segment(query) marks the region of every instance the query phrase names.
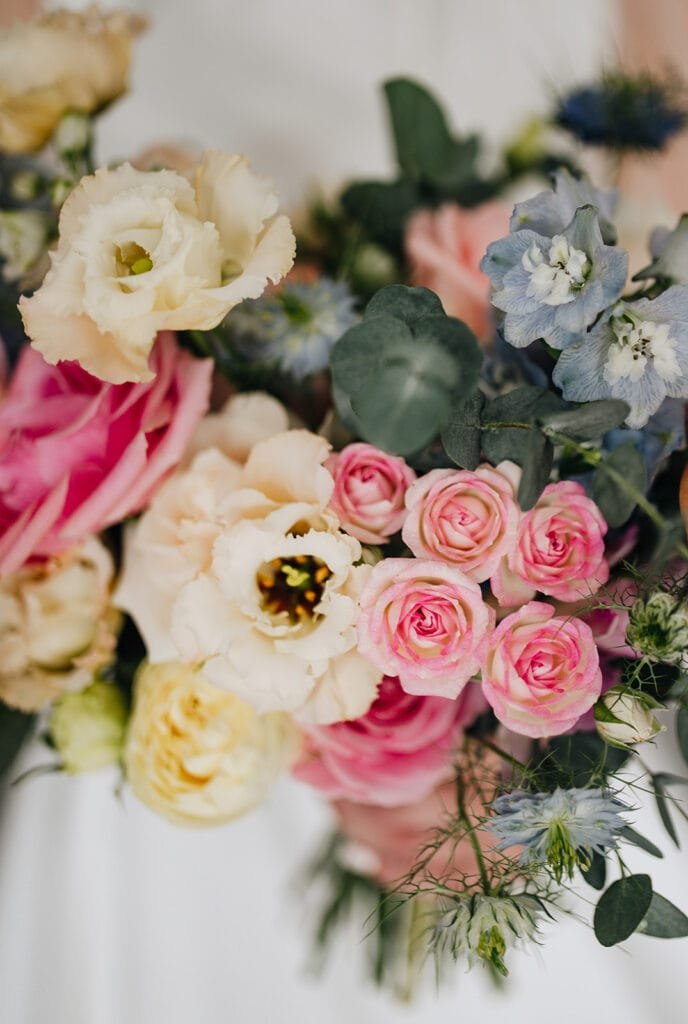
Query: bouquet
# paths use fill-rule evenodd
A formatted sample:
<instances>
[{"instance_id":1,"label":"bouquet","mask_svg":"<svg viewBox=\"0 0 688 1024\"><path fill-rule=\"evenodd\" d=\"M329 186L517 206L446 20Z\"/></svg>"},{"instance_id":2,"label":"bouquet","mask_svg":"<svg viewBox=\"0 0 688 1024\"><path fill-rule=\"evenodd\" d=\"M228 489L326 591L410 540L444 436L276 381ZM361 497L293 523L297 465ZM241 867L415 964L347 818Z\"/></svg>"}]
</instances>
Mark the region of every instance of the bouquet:
<instances>
[{"instance_id":1,"label":"bouquet","mask_svg":"<svg viewBox=\"0 0 688 1024\"><path fill-rule=\"evenodd\" d=\"M661 857L638 819L633 788L652 789L669 839L677 844L685 778L647 768L641 747L670 725L688 761L688 483L684 406L688 396L688 223L652 233L649 261L632 276L616 222L617 191L596 187L583 172L587 147L658 149L687 119L674 84L613 74L561 98L550 122L532 123L488 165L479 136L456 136L432 94L407 78L384 84L397 161L393 180L349 183L338 196L313 198L295 233L271 186L244 157L210 150L198 158L168 149L96 170L91 139L98 112L125 89L132 40L140 26L124 15L58 13L10 30L0 44L0 68L22 67L0 87L0 237L4 379L0 408L0 766L8 773L24 740L36 731L54 753L39 770L81 772L119 763L124 784L154 811L180 826L224 825L263 801L278 774L288 771L331 803L337 830L308 874L322 908L316 936L323 946L352 908L370 933L375 977L407 990L426 963L478 962L503 975L512 947L537 942L580 876L594 894L593 934L606 947L633 935L688 936L688 917L623 860L627 844Z\"/></svg>"}]
</instances>

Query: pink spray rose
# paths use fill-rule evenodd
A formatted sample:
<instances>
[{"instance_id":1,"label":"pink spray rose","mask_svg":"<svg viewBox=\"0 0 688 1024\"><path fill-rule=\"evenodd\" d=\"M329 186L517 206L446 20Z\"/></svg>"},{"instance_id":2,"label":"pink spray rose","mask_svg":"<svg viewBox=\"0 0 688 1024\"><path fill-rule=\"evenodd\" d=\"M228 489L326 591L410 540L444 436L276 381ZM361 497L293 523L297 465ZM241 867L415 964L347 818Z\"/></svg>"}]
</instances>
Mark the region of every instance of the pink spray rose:
<instances>
[{"instance_id":1,"label":"pink spray rose","mask_svg":"<svg viewBox=\"0 0 688 1024\"><path fill-rule=\"evenodd\" d=\"M533 738L558 735L568 730L594 703L601 693L602 679L598 652L590 627L576 617L556 617L552 605L534 600L501 621L490 640L484 660L482 676L483 691L497 718L511 730Z\"/></svg>"},{"instance_id":2,"label":"pink spray rose","mask_svg":"<svg viewBox=\"0 0 688 1024\"><path fill-rule=\"evenodd\" d=\"M370 444L356 443L347 446L339 453L332 455L326 464L334 479L335 484L330 506L338 516L345 531L363 543L374 544L385 544L392 535L400 530L406 517L405 496L407 489L416 479L415 473L402 458L390 455Z\"/></svg>"},{"instance_id":3,"label":"pink spray rose","mask_svg":"<svg viewBox=\"0 0 688 1024\"><path fill-rule=\"evenodd\" d=\"M478 583L485 581L496 571L500 561L515 545L521 513L514 496L516 466L508 462L494 468L484 463L474 471L443 469L433 470L417 481L407 492L406 501L409 511L403 530L403 539L417 557L437 559L452 564Z\"/></svg>"},{"instance_id":4,"label":"pink spray rose","mask_svg":"<svg viewBox=\"0 0 688 1024\"><path fill-rule=\"evenodd\" d=\"M378 563L374 568L361 595L361 611L358 623L359 651L385 674L397 676L406 693L455 698L479 668L481 657L494 624L494 613L483 600L480 587L459 570L439 561L391 558Z\"/></svg>"},{"instance_id":5,"label":"pink spray rose","mask_svg":"<svg viewBox=\"0 0 688 1024\"><path fill-rule=\"evenodd\" d=\"M307 730L303 756L293 772L299 779L323 791L329 798L343 798L389 807L412 803L427 795L438 783L452 774L452 762L463 727L468 726L487 705L478 684L468 685L454 702L441 697L413 696L405 693L396 678L384 676L377 697L368 712L360 718L323 727L312 727Z\"/></svg>"},{"instance_id":6,"label":"pink spray rose","mask_svg":"<svg viewBox=\"0 0 688 1024\"><path fill-rule=\"evenodd\" d=\"M405 251L411 267L413 284L427 287L438 294L448 314L460 318L482 339L489 337L492 329L490 310L490 282L478 267L489 244L508 233L509 209L498 202L488 202L474 209L464 209L454 204L446 204L435 210L423 210L411 217L407 225L405 236Z\"/></svg>"},{"instance_id":7,"label":"pink spray rose","mask_svg":"<svg viewBox=\"0 0 688 1024\"><path fill-rule=\"evenodd\" d=\"M604 537L607 525L596 504L587 497L582 486L572 480L547 485L534 508L523 516L514 548L502 562L491 580L492 590L502 606L519 604L529 600L539 591L565 603L593 595L609 578L609 566L605 556Z\"/></svg>"},{"instance_id":8,"label":"pink spray rose","mask_svg":"<svg viewBox=\"0 0 688 1024\"><path fill-rule=\"evenodd\" d=\"M0 573L15 571L30 559L50 556L141 509L181 456L208 404L212 361L196 359L178 347L173 333L160 334L152 358L153 379L147 383L112 385L95 378L71 361L49 366L36 350L25 347L0 410Z\"/></svg>"}]
</instances>

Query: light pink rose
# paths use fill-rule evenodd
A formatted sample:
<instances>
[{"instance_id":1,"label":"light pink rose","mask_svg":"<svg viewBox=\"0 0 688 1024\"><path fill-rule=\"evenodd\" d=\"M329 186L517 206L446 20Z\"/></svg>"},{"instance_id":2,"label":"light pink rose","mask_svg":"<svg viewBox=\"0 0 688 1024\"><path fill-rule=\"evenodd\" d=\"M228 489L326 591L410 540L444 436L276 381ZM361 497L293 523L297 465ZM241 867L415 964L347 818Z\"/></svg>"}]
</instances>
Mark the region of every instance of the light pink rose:
<instances>
[{"instance_id":1,"label":"light pink rose","mask_svg":"<svg viewBox=\"0 0 688 1024\"><path fill-rule=\"evenodd\" d=\"M403 539L416 556L441 560L455 566L476 582L484 582L495 572L501 559L510 552L516 542L521 513L514 496L516 466L511 463L502 463L496 469L484 463L474 471L445 469L433 470L417 481L407 492L406 501L409 512L403 528Z\"/></svg>"},{"instance_id":2,"label":"light pink rose","mask_svg":"<svg viewBox=\"0 0 688 1024\"><path fill-rule=\"evenodd\" d=\"M467 686L455 701L439 697L415 696L405 693L396 678L385 676L380 685L376 699L366 714L361 718L324 727L310 727L306 733L303 755L293 772L299 779L323 791L329 798L343 798L389 807L412 803L426 795L441 781L451 776L454 758L462 729L473 721L487 706L478 683Z\"/></svg>"},{"instance_id":3,"label":"light pink rose","mask_svg":"<svg viewBox=\"0 0 688 1024\"><path fill-rule=\"evenodd\" d=\"M605 556L604 536L608 527L596 504L587 495L578 482L564 481L547 486L533 509L526 513L521 520L516 545L502 562L491 580L492 589L500 604L506 606L521 604L540 592L564 602L576 601L594 594L609 579L609 566Z\"/></svg>"},{"instance_id":4,"label":"light pink rose","mask_svg":"<svg viewBox=\"0 0 688 1024\"><path fill-rule=\"evenodd\" d=\"M502 620L490 640L484 660L482 676L483 691L497 718L511 730L533 738L558 735L568 730L594 703L601 693L602 679L598 652L590 627L576 617L556 617L552 605L534 601Z\"/></svg>"},{"instance_id":5,"label":"light pink rose","mask_svg":"<svg viewBox=\"0 0 688 1024\"><path fill-rule=\"evenodd\" d=\"M598 606L580 614L584 621L590 626L598 648L610 658L638 658L639 654L626 643L626 633L629 621L629 611L638 593L638 583L626 577L618 577L606 588Z\"/></svg>"},{"instance_id":6,"label":"light pink rose","mask_svg":"<svg viewBox=\"0 0 688 1024\"><path fill-rule=\"evenodd\" d=\"M490 297L490 282L478 267L489 244L508 233L509 209L500 203L488 202L474 209L464 209L454 204L446 204L433 211L425 210L416 213L408 222L405 235L405 252L411 267L412 284L428 287L439 296L448 314L460 318L481 338L488 338L492 332Z\"/></svg>"},{"instance_id":7,"label":"light pink rose","mask_svg":"<svg viewBox=\"0 0 688 1024\"><path fill-rule=\"evenodd\" d=\"M407 490L417 476L402 458L390 455L369 444L354 442L330 457L326 465L333 476L335 484L330 506L338 516L345 531L363 543L374 544L385 544L392 535L400 530L406 517L405 496Z\"/></svg>"},{"instance_id":8,"label":"light pink rose","mask_svg":"<svg viewBox=\"0 0 688 1024\"><path fill-rule=\"evenodd\" d=\"M208 404L212 361L196 359L178 347L173 333L160 334L152 358L153 379L148 383L113 385L102 382L71 361L49 366L37 351L25 347L0 410L0 573L15 571L29 559L50 556L141 509L181 456Z\"/></svg>"},{"instance_id":9,"label":"light pink rose","mask_svg":"<svg viewBox=\"0 0 688 1024\"><path fill-rule=\"evenodd\" d=\"M621 682L622 672L617 662L607 656L598 648L600 659L600 667L602 675L601 695ZM567 734L583 731L592 732L596 731L596 724L593 706L583 714L567 732Z\"/></svg>"},{"instance_id":10,"label":"light pink rose","mask_svg":"<svg viewBox=\"0 0 688 1024\"><path fill-rule=\"evenodd\" d=\"M358 623L359 651L385 674L397 676L407 693L455 698L478 669L485 646L494 625L494 611L483 602L480 586L459 570L439 561L391 558L378 563L374 568L360 598L361 612Z\"/></svg>"}]
</instances>

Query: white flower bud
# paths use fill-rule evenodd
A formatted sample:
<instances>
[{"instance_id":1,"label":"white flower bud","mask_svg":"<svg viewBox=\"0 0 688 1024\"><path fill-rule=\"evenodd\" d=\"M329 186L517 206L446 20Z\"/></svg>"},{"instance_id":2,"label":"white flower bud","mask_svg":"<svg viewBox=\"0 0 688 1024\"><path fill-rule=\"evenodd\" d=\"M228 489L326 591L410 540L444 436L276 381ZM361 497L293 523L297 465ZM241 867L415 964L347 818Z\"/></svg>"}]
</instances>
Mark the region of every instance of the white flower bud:
<instances>
[{"instance_id":1,"label":"white flower bud","mask_svg":"<svg viewBox=\"0 0 688 1024\"><path fill-rule=\"evenodd\" d=\"M600 737L610 744L624 746L648 741L665 729L653 713L654 702L640 694L633 694L613 687L598 702L595 708L596 727Z\"/></svg>"}]
</instances>

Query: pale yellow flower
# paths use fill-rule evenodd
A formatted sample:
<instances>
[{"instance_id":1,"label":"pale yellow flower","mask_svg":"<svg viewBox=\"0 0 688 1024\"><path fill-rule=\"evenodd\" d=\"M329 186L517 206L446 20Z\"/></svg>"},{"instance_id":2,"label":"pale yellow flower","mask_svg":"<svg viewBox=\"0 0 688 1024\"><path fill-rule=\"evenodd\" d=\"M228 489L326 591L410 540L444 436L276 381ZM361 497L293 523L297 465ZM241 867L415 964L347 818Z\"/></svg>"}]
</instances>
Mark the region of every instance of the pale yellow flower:
<instances>
[{"instance_id":1,"label":"pale yellow flower","mask_svg":"<svg viewBox=\"0 0 688 1024\"><path fill-rule=\"evenodd\" d=\"M121 757L128 715L126 702L122 692L113 684L97 678L85 691L64 694L56 703L52 711L49 724L50 737L60 758L61 768L71 773L94 771L117 762Z\"/></svg>"},{"instance_id":2,"label":"pale yellow flower","mask_svg":"<svg viewBox=\"0 0 688 1024\"><path fill-rule=\"evenodd\" d=\"M273 284L286 274L294 261L295 241L288 218L277 213L278 201L270 183L254 174L244 157L209 151L191 175L191 180L171 170L141 171L126 163L113 170L103 169L83 179L64 203L60 216L58 245L43 284L30 298L21 298L20 307L28 337L49 363L74 359L93 375L112 383L151 380L148 357L158 332L165 330L207 330L216 326L241 300L260 296L270 280Z\"/></svg>"},{"instance_id":3,"label":"pale yellow flower","mask_svg":"<svg viewBox=\"0 0 688 1024\"><path fill-rule=\"evenodd\" d=\"M125 767L128 780L135 795L152 809L176 824L194 826L217 825L234 819L262 802L277 776L289 766L297 751L298 743L295 731L287 716L277 713L261 715L239 698L210 684L198 673L177 663L143 666L136 679L134 707L125 748Z\"/></svg>"},{"instance_id":4,"label":"pale yellow flower","mask_svg":"<svg viewBox=\"0 0 688 1024\"><path fill-rule=\"evenodd\" d=\"M123 11L101 13L94 7L81 13L59 10L29 22L16 22L0 34L0 150L12 153L25 153L37 150L49 139L61 118L68 110L90 113L116 98L126 89L130 62L132 41L144 25L143 21Z\"/></svg>"}]
</instances>

